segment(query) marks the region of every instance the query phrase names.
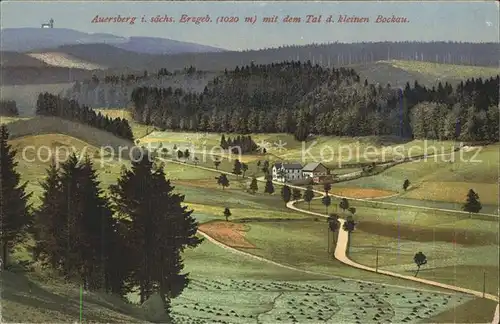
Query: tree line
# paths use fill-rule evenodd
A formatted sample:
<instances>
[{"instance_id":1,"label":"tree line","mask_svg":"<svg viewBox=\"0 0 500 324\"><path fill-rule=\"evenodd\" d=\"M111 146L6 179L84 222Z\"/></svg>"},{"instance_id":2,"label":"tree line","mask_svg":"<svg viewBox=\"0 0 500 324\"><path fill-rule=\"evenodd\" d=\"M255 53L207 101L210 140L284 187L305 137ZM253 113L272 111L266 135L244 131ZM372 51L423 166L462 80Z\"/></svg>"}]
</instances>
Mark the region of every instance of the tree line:
<instances>
[{"instance_id":1,"label":"tree line","mask_svg":"<svg viewBox=\"0 0 500 324\"><path fill-rule=\"evenodd\" d=\"M12 117L16 116L20 115L19 114L17 106L16 101L12 100L0 100L0 116Z\"/></svg>"},{"instance_id":2,"label":"tree line","mask_svg":"<svg viewBox=\"0 0 500 324\"><path fill-rule=\"evenodd\" d=\"M120 118L111 118L100 113L96 113L93 109L85 105L81 106L75 101L45 92L39 94L36 105L36 114L44 116L54 116L88 125L111 133L121 138L133 141L134 140L131 128L127 120Z\"/></svg>"},{"instance_id":3,"label":"tree line","mask_svg":"<svg viewBox=\"0 0 500 324\"><path fill-rule=\"evenodd\" d=\"M184 196L173 192L174 188L167 179L162 165L155 164L146 156L139 161L133 161L130 169L124 169L116 183L109 187L108 193L104 193L98 178L98 174L89 157L81 159L75 154L59 166L53 161L40 184L42 188L41 205L34 207L28 202L32 194L26 192L26 183L21 183L15 159L16 152L8 143L8 129L2 125L0 132L1 191L0 200L2 228L1 234L3 271L9 269L10 263L8 257L14 246L30 237L34 239L33 255L34 261L59 274L67 280L81 284L85 289L93 291L98 290L116 294L125 298L126 294L138 288L141 303L156 292L160 295L167 315L170 311L170 301L181 293L189 282L188 274L183 273L183 262L181 254L184 249L197 247L202 242L196 235L198 225L192 214L183 204Z\"/></svg>"},{"instance_id":4,"label":"tree line","mask_svg":"<svg viewBox=\"0 0 500 324\"><path fill-rule=\"evenodd\" d=\"M167 129L193 131L229 132L242 134L282 132L294 134L297 140L305 140L309 134L344 136L396 135L408 138L482 140L498 140L498 95L499 77L484 80L480 78L465 80L455 87L448 83L438 83L437 87L428 88L416 82L412 85L408 83L403 90L380 85L369 84L367 80L362 81L354 69L326 69L308 62L304 63L293 61L267 65L253 65L238 67L215 78L207 85L202 93L187 92L181 89L146 87L138 87L130 94L134 105L132 113L136 121Z\"/></svg>"},{"instance_id":5,"label":"tree line","mask_svg":"<svg viewBox=\"0 0 500 324\"><path fill-rule=\"evenodd\" d=\"M239 135L233 138L229 137L227 139L223 133L220 142L220 147L225 150L232 149L232 153L238 153L238 147L242 154L251 153L256 152L258 148L257 144L252 140L251 136L243 136Z\"/></svg>"}]
</instances>

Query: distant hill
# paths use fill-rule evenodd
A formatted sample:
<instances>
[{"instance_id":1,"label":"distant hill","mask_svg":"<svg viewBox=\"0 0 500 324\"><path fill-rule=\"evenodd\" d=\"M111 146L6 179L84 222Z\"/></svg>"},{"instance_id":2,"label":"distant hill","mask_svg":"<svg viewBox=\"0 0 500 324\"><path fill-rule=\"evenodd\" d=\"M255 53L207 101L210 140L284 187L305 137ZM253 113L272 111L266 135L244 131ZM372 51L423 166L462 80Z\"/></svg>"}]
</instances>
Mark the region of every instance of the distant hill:
<instances>
[{"instance_id":1,"label":"distant hill","mask_svg":"<svg viewBox=\"0 0 500 324\"><path fill-rule=\"evenodd\" d=\"M54 50L48 49L41 49L33 52L36 53L55 52L67 55L81 60L87 62L111 68L128 68L142 70L152 62L159 61L163 58L164 61L166 56L143 53L139 53L123 49L107 44L87 44L65 45L61 46Z\"/></svg>"},{"instance_id":2,"label":"distant hill","mask_svg":"<svg viewBox=\"0 0 500 324\"><path fill-rule=\"evenodd\" d=\"M126 42L127 38L117 36L109 34L90 34L70 29L60 28L8 28L1 30L0 35L2 42L1 47L2 51L26 52L44 48L55 48L62 45L71 44L104 43L114 44Z\"/></svg>"},{"instance_id":3,"label":"distant hill","mask_svg":"<svg viewBox=\"0 0 500 324\"><path fill-rule=\"evenodd\" d=\"M226 50L220 48L193 43L155 37L130 37L127 42L120 44L115 44L114 46L128 51L151 54L175 54L184 53L217 52L221 52Z\"/></svg>"},{"instance_id":4,"label":"distant hill","mask_svg":"<svg viewBox=\"0 0 500 324\"><path fill-rule=\"evenodd\" d=\"M60 28L12 28L1 30L0 37L2 41L1 50L19 52L39 51L43 48L43 51L52 50L60 46L66 45L87 44L109 44L125 50L141 53L160 54L169 54L209 52L220 52L225 50L223 49L194 43L168 39L164 38L142 37L123 37L110 34L100 33L91 34L70 29Z\"/></svg>"},{"instance_id":5,"label":"distant hill","mask_svg":"<svg viewBox=\"0 0 500 324\"><path fill-rule=\"evenodd\" d=\"M38 67L48 67L49 65L38 59L30 56L27 54L16 52L6 51L2 51L4 52L0 52L0 65L3 69L3 67L17 67L21 66Z\"/></svg>"}]
</instances>

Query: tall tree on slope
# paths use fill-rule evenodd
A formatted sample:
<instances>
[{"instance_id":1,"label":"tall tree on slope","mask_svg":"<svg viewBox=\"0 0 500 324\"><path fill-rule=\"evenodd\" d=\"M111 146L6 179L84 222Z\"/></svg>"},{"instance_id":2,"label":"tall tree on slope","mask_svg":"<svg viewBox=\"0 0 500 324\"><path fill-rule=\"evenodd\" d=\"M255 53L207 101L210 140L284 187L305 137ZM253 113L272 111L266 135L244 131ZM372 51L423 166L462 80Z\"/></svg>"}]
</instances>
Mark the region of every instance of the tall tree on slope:
<instances>
[{"instance_id":1,"label":"tall tree on slope","mask_svg":"<svg viewBox=\"0 0 500 324\"><path fill-rule=\"evenodd\" d=\"M13 248L14 244L21 240L26 232L25 231L31 223L30 206L28 203L31 193L26 195L26 188L27 182L20 185L20 174L15 170L17 163L14 159L16 152L7 142L9 135L6 126L2 125L0 128L0 219L1 221L0 234L2 249L2 263L3 269L7 269L8 261L8 253Z\"/></svg>"},{"instance_id":2,"label":"tall tree on slope","mask_svg":"<svg viewBox=\"0 0 500 324\"><path fill-rule=\"evenodd\" d=\"M147 155L139 161L133 162L131 170L125 170L119 179L117 184L110 187L112 198L120 214L130 219L128 234L127 238L131 247L129 255L135 267L130 281L140 288L140 299L142 303L155 292L159 292L163 302L166 314L170 314L170 299L178 296L187 285L189 281L187 274L181 274L183 267L181 252L187 247L193 248L200 244L201 240L195 236L198 226L197 221L191 216L192 212L182 205L185 196L173 193L174 188L166 178L162 166L154 166Z\"/></svg>"}]
</instances>

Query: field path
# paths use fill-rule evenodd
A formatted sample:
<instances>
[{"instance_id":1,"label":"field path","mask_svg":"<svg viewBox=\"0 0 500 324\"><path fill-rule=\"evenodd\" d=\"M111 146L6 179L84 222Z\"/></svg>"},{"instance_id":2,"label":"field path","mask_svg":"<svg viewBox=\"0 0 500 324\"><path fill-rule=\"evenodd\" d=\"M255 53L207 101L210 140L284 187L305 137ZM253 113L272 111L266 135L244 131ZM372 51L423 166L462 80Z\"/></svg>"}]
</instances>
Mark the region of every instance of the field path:
<instances>
[{"instance_id":1,"label":"field path","mask_svg":"<svg viewBox=\"0 0 500 324\"><path fill-rule=\"evenodd\" d=\"M405 286L382 283L375 282L371 281L363 281L365 280L347 278L324 273L306 270L276 262L247 252L245 252L227 245L217 240L210 236L206 233L198 229L198 233L212 243L227 251L263 262L283 268L290 270L309 274L317 276L322 276L326 278L335 279L341 279L363 283L377 284L378 285L404 289L418 291L451 295L452 293L420 288L409 287Z\"/></svg>"},{"instance_id":2,"label":"field path","mask_svg":"<svg viewBox=\"0 0 500 324\"><path fill-rule=\"evenodd\" d=\"M339 218L340 226L334 255L336 259L345 264L356 268L386 275L422 283L467 294L496 301L499 301L499 297L489 294L484 294L481 292L456 286L441 283L412 276L404 275L388 271L375 269L355 262L349 259L346 253L348 247L349 239L348 232L343 229L342 226L346 220ZM323 217L327 217L326 215L301 209L294 206L295 203L302 200L298 200L296 201L291 201L287 203L287 207L293 210L311 215Z\"/></svg>"},{"instance_id":3,"label":"field path","mask_svg":"<svg viewBox=\"0 0 500 324\"><path fill-rule=\"evenodd\" d=\"M369 267L355 262L349 259L346 253L349 241L349 234L341 227L346 220L338 219L341 224L337 240L337 244L335 250L335 258L341 262L352 267L393 277L404 279L454 291L492 300L498 302L500 297L489 294L484 294L481 292L461 287L445 284L411 276L403 275L396 273ZM318 275L328 275L309 271L288 266L248 253L235 249L217 241L205 233L197 231L203 236L213 243L225 249L238 254L247 256L261 261L292 270L300 271L306 273ZM418 208L429 210L437 210L441 211L468 214L467 212L455 210L442 209L429 207L409 205L385 202L378 202L381 204L392 205L402 207ZM214 172L230 175L233 173L186 163L169 159L164 162L171 162L179 164L186 165ZM290 209L307 214L323 217L328 217L325 215L305 210L295 207L294 204L302 200L288 202L286 206ZM499 305L497 305L492 324L499 324ZM324 194L322 191L314 190L312 191L322 196L314 198L320 199ZM305 190L304 187L289 185L289 187ZM370 201L370 199L355 199L351 198L351 200L360 201ZM498 217L498 215L492 214L480 214L482 215ZM272 182L278 185L283 185L282 182ZM265 181L261 177L258 181Z\"/></svg>"},{"instance_id":4,"label":"field path","mask_svg":"<svg viewBox=\"0 0 500 324\"><path fill-rule=\"evenodd\" d=\"M468 215L469 213L465 211L450 209L435 208L431 207L413 205L394 203L383 201L377 201L377 204L382 205L401 207L414 208L418 209L436 211L440 211L452 213L464 214ZM168 164L168 162L197 168L221 174L234 175L233 173L229 172L192 164L176 160L170 159L165 159L157 158L164 162ZM372 198L349 198L349 200L355 201L368 202L372 202L378 199L384 199L396 196L400 194L394 194L394 195ZM499 218L499 215L495 214L481 213L475 213L474 215L486 216ZM291 188L295 188L301 190L306 190L306 187L297 186L289 184L285 184ZM313 192L322 196L324 195L324 191L314 190L313 188ZM273 184L283 186L285 183L274 181L273 180ZM263 182L267 181L263 177L259 177L256 181ZM339 198L344 198L343 196L333 195L335 194L328 194L332 197Z\"/></svg>"}]
</instances>

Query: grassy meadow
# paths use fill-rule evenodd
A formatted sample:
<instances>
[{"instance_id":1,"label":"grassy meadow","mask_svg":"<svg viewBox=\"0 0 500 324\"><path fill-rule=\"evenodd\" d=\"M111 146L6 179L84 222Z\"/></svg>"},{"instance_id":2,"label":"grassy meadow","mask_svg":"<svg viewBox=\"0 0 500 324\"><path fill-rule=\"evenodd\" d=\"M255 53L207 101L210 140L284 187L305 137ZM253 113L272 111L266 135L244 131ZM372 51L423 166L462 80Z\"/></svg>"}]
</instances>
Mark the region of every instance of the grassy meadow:
<instances>
[{"instance_id":1,"label":"grassy meadow","mask_svg":"<svg viewBox=\"0 0 500 324\"><path fill-rule=\"evenodd\" d=\"M494 144L485 147L477 148L468 152L458 152L448 156L440 157L430 157L425 160L396 165L377 175L357 179L332 185L335 187L366 188L394 191L402 193L400 198L439 201L457 203L463 203L469 188L479 194L480 200L484 205L498 205L499 194L498 187L498 169L500 144ZM411 187L405 193L402 186L405 179L410 179Z\"/></svg>"},{"instance_id":2,"label":"grassy meadow","mask_svg":"<svg viewBox=\"0 0 500 324\"><path fill-rule=\"evenodd\" d=\"M484 78L495 77L498 73L498 68L494 67L490 67L467 65L446 64L418 61L396 60L392 60L388 61L380 61L389 64L397 68L410 72L415 72L436 78L442 80L453 79Z\"/></svg>"},{"instance_id":3,"label":"grassy meadow","mask_svg":"<svg viewBox=\"0 0 500 324\"><path fill-rule=\"evenodd\" d=\"M184 251L186 271L191 273L192 285L174 302L173 315L178 323L204 323L208 322L233 323L299 323L436 322L454 322L457 313L474 322L483 322L491 319L495 305L491 302L458 294L448 297L438 288L354 269L336 261L328 250L328 231L324 219L289 210L280 196L280 186L275 186L275 194L263 194L264 183L259 182L257 194L247 191L251 175L260 176L257 160L300 160L302 144L283 134L256 134L251 136L256 142L287 143L282 150L269 149L267 154L244 155L242 161L249 165L246 178L229 175L230 187L223 189L215 183L218 172L195 168L193 163L165 163L165 172L177 191L185 196L185 204L193 209L201 228L219 241L238 250L278 262L300 270L284 268L224 249L206 240L197 249ZM359 223L352 235L349 256L359 263L374 266L377 251L379 268L406 274L414 273L413 255L420 250L427 255L429 263L421 268L419 277L481 291L485 272L487 292L495 293L498 286L498 221L472 218L458 214L363 204L352 202L356 210L355 218ZM401 192L403 198L422 202L426 200L462 201L466 187L476 188L483 203L496 204L493 187L498 177L498 146L492 145L481 150L477 158L488 162L481 164L435 161L407 163L393 167L380 174L334 185L331 193L342 195L359 194L378 196ZM107 157L102 164L97 132L87 135L88 129L72 130L63 136L64 127L55 129L43 126L45 134L36 134L36 119L30 122L32 129L24 130L19 123L14 128L15 137L9 142L17 151L18 170L32 193L32 202L36 206L41 195L40 184L50 163L49 151L36 151L44 146L60 152L62 159L67 152L86 153L93 159L104 191L119 178L121 167L130 167L130 162ZM17 320L26 309L30 321L76 321L78 314L78 287L56 282L44 273L9 273L3 284L3 318ZM123 303L96 293L85 296L84 319L91 321L116 322L141 322L153 319L150 308ZM183 132L160 132L132 122L131 126L141 145L161 145L173 152L173 148L219 146L220 134L198 134ZM322 145L340 149L344 146L362 150L373 144L388 157L394 157L396 145L401 145L399 150L416 155L423 154L425 142L400 143L396 139L320 137L311 151L313 155L321 152ZM195 152L201 166L214 168L213 160L200 152ZM232 172L233 162L229 157L221 155L220 170ZM28 246L19 246L14 256L18 259L29 259ZM311 202L311 210L325 214L325 208L318 199ZM114 117L130 118L123 110L104 111ZM407 177L413 184L406 193L400 188ZM229 207L232 215L226 223L223 213L225 207ZM435 142L450 151L454 142ZM351 167L333 171L349 173L360 169ZM297 203L298 207L308 210L308 203ZM432 292L415 292L412 288L432 290ZM449 188L448 192L439 193L443 188ZM361 283L358 278L373 283Z\"/></svg>"},{"instance_id":4,"label":"grassy meadow","mask_svg":"<svg viewBox=\"0 0 500 324\"><path fill-rule=\"evenodd\" d=\"M375 267L377 250L379 255L379 265L381 269L397 272L404 274L414 273L415 267L413 257L418 251L422 251L428 258L428 263L419 274L420 277L436 281L482 291L483 281L483 273L487 274L487 292L496 294L499 282L498 253L499 244L498 237L499 225L497 219L471 219L467 215L428 211L404 209L394 207L378 208L359 206L355 203L351 202L356 208L356 213L354 217L358 223L356 231L352 235L349 256L358 263ZM311 210L316 212L325 213L325 208L318 200L314 200L311 205ZM308 204L301 202L296 206L308 210Z\"/></svg>"}]
</instances>

